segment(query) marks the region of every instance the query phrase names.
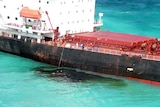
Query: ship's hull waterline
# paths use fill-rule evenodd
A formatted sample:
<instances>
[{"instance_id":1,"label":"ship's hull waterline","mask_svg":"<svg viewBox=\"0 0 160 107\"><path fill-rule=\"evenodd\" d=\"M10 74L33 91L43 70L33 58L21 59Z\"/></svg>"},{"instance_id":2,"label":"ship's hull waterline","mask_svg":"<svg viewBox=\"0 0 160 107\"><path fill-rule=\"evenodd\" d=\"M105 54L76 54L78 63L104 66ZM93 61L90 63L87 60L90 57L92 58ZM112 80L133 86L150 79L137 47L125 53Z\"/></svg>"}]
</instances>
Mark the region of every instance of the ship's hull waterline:
<instances>
[{"instance_id":1,"label":"ship's hull waterline","mask_svg":"<svg viewBox=\"0 0 160 107\"><path fill-rule=\"evenodd\" d=\"M144 82L157 85L160 85L160 68L160 61L158 61L143 59L141 57L137 56L133 56L131 57L125 54L119 55L104 54L102 53L88 51L76 49L59 47L43 44L33 43L27 42L20 40L17 39L0 36L0 50L4 52L6 52L33 59L39 61L58 66L59 65L62 67L67 67L88 71L90 71L101 74L106 74L128 78L133 79Z\"/></svg>"}]
</instances>

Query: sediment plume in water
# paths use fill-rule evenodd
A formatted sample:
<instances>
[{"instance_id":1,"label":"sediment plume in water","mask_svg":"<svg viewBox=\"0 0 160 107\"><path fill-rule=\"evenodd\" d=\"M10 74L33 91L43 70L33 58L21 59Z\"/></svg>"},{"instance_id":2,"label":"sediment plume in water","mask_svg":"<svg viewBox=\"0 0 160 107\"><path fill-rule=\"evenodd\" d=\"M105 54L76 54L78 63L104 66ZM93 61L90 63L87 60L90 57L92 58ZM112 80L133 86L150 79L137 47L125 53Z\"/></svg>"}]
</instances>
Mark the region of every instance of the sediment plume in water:
<instances>
[{"instance_id":1,"label":"sediment plume in water","mask_svg":"<svg viewBox=\"0 0 160 107\"><path fill-rule=\"evenodd\" d=\"M110 84L114 85L112 84L115 84L115 86L124 86L128 85L121 79L118 79L103 77L95 75L84 73L86 72L77 72L76 70L72 69L67 69L59 67L49 67L51 66L47 67L44 66L42 67L43 66L34 68L34 71L40 74L41 76L41 74L45 74L49 75L47 77L53 80L58 81L62 81L77 82L86 82L88 81L97 82Z\"/></svg>"}]
</instances>

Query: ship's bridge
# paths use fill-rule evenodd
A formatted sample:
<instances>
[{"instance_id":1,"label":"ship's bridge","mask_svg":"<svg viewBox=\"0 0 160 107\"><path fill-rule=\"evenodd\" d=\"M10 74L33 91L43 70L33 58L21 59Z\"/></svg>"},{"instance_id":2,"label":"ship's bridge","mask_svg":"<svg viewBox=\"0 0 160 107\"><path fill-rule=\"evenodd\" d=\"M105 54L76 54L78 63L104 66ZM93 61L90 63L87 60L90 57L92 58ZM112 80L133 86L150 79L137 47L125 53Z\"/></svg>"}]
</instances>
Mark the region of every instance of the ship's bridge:
<instances>
[{"instance_id":1,"label":"ship's bridge","mask_svg":"<svg viewBox=\"0 0 160 107\"><path fill-rule=\"evenodd\" d=\"M16 34L16 35L28 37L33 38L40 39L44 39L45 37L54 38L54 36L55 30L53 28L51 29L47 27L46 22L48 20L42 20L41 18L42 14L41 14L40 10L36 10L30 9L27 7L23 7L20 12L21 13L19 13L23 21L22 22L24 23L20 24L12 23L3 24L2 29L1 27L1 31L6 32L7 32L12 35ZM49 16L48 19L49 21Z\"/></svg>"}]
</instances>

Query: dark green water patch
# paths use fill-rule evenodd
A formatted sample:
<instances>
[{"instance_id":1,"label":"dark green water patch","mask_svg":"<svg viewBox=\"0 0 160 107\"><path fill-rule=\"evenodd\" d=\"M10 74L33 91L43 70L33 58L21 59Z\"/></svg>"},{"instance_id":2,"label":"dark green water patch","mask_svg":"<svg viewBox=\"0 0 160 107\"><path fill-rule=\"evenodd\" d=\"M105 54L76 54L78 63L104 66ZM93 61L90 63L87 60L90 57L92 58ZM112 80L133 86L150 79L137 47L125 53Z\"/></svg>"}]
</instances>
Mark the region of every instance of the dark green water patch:
<instances>
[{"instance_id":1,"label":"dark green water patch","mask_svg":"<svg viewBox=\"0 0 160 107\"><path fill-rule=\"evenodd\" d=\"M77 72L77 70L69 68L58 67L50 66L46 67L48 66L39 66L41 67L37 67L33 69L35 71L36 75L38 75L42 77L46 77L50 79L51 80L62 82L63 81L71 82L75 82L92 83L96 83L103 84L115 87L127 86L127 83L122 79L118 79L107 77L101 77L103 76L89 74L85 72Z\"/></svg>"}]
</instances>

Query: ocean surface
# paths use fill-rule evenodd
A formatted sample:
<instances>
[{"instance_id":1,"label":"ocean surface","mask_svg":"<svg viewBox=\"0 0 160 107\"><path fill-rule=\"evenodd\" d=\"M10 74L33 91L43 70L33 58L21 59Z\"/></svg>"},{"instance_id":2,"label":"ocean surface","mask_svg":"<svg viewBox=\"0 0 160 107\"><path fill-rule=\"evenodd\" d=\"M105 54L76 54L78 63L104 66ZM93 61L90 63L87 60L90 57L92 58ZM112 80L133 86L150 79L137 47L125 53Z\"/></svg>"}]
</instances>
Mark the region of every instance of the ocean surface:
<instances>
[{"instance_id":1,"label":"ocean surface","mask_svg":"<svg viewBox=\"0 0 160 107\"><path fill-rule=\"evenodd\" d=\"M120 78L105 78L77 72L70 70L66 70L55 72L49 73L56 68L55 67L28 59L5 53L0 52L0 107L160 107L160 88L152 85L141 83ZM158 0L97 0L96 5L96 13L103 12L104 14L103 18L104 26L101 28L104 30L125 33L136 34L140 35L156 37L160 38L160 1Z\"/></svg>"}]
</instances>

